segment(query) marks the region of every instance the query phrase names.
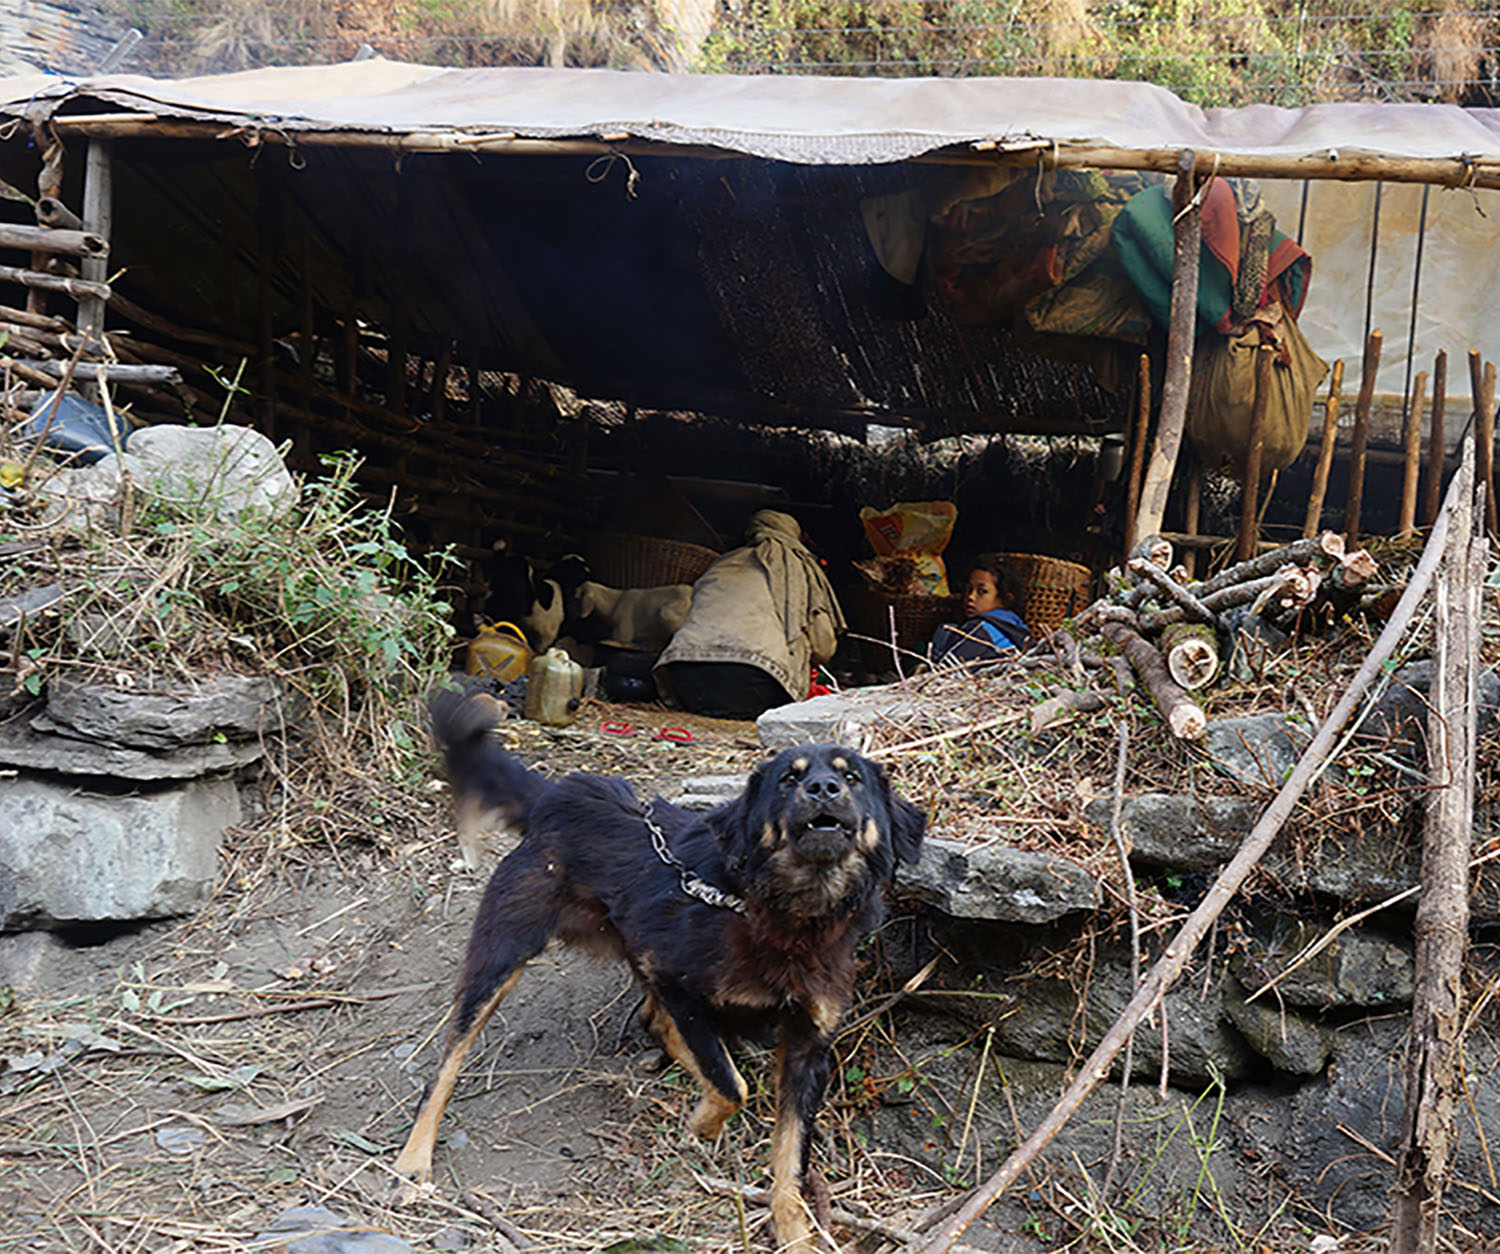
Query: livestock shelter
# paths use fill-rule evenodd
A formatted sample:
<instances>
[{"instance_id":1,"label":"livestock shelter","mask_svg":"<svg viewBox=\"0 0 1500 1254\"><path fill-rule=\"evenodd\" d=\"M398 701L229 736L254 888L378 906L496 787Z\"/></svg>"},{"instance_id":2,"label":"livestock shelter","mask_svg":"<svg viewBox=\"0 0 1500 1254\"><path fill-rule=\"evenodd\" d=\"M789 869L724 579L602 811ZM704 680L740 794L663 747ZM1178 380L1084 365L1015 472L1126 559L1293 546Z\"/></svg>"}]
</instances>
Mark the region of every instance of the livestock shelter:
<instances>
[{"instance_id":1,"label":"livestock shelter","mask_svg":"<svg viewBox=\"0 0 1500 1254\"><path fill-rule=\"evenodd\" d=\"M146 421L233 414L290 443L293 464L312 468L318 451L354 445L365 455L364 486L425 520L431 538L478 558L497 532L555 548L589 525L586 437L560 439L556 384L632 418L646 411L692 412L759 429L786 425L863 435L871 424L922 432L1108 436L1131 428L1141 350L1162 356L1160 327L1121 335L1019 315L1035 288L981 275L978 289L934 281L942 266L984 256L984 231L1055 218L1052 242L1080 237L1093 182L1067 204L1057 181L1070 173L1161 182L1191 150L1197 176L1253 178L1279 229L1313 258L1299 323L1319 355L1356 363L1372 327L1385 334L1368 443L1395 448L1412 379L1441 348L1454 356L1446 444L1454 444L1469 408L1463 353L1497 354L1500 296L1483 263L1500 244L1500 112L1431 104L1349 104L1202 110L1151 84L1053 79L878 79L656 74L598 70L446 69L374 59L171 81L124 75L6 78L0 174L11 186L10 221L41 224L0 238L32 256L0 271L27 303L4 317L16 380L48 387L78 346L63 298L79 299L79 329L104 328L108 345L83 344L76 377L97 378L96 356Z\"/></svg>"}]
</instances>

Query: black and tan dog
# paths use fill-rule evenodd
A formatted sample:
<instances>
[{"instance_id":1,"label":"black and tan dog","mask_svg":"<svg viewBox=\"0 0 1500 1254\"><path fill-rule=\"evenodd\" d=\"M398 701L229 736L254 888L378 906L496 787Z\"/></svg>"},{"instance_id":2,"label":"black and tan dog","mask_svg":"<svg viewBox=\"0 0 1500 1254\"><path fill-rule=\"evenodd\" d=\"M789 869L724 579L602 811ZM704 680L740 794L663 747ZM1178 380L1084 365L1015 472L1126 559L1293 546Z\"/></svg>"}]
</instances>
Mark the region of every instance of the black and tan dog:
<instances>
[{"instance_id":1,"label":"black and tan dog","mask_svg":"<svg viewBox=\"0 0 1500 1254\"><path fill-rule=\"evenodd\" d=\"M893 791L880 765L837 745L788 749L756 770L742 796L700 816L657 801L644 808L622 780L575 774L554 783L528 770L487 737L494 707L449 690L433 701L434 726L462 809L497 811L523 839L495 870L481 899L459 983L442 1063L394 1169L416 1182L428 1181L438 1124L471 1045L526 963L554 936L626 959L647 991L643 1018L667 1052L698 1081L704 1093L689 1123L695 1134L712 1139L746 1100L747 1086L726 1051L723 1038L774 1025L780 1032L771 1207L780 1246L810 1250L813 1240L802 1189L813 1123L828 1079L830 1043L851 997L857 943L879 921L896 860L917 859L926 820L920 811Z\"/></svg>"}]
</instances>

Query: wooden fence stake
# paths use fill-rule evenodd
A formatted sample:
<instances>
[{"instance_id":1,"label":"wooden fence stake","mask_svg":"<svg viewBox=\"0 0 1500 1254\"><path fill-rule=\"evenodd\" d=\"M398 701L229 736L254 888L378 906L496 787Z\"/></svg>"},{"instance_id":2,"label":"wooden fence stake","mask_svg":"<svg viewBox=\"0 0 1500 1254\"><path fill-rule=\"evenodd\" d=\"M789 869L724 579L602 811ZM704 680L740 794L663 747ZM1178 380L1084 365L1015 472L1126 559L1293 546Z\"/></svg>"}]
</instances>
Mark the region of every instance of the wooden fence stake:
<instances>
[{"instance_id":1,"label":"wooden fence stake","mask_svg":"<svg viewBox=\"0 0 1500 1254\"><path fill-rule=\"evenodd\" d=\"M1383 336L1379 330L1372 330L1367 338L1362 363L1361 386L1357 397L1349 457L1345 536L1349 548L1357 548L1364 485L1369 416L1380 359Z\"/></svg>"},{"instance_id":2,"label":"wooden fence stake","mask_svg":"<svg viewBox=\"0 0 1500 1254\"><path fill-rule=\"evenodd\" d=\"M1414 533L1420 463L1422 427L1423 422L1427 379L1427 372L1421 371L1416 377L1404 427L1404 472L1398 536L1403 540L1409 539Z\"/></svg>"},{"instance_id":3,"label":"wooden fence stake","mask_svg":"<svg viewBox=\"0 0 1500 1254\"><path fill-rule=\"evenodd\" d=\"M1445 350L1440 350L1435 356L1433 372L1433 392L1427 460L1427 473L1423 498L1423 525L1430 527L1435 520L1440 500L1446 453L1444 426L1447 358Z\"/></svg>"},{"instance_id":4,"label":"wooden fence stake","mask_svg":"<svg viewBox=\"0 0 1500 1254\"><path fill-rule=\"evenodd\" d=\"M1468 442L1450 494L1460 497L1463 507L1451 513L1449 539L1435 595L1434 660L1427 731L1429 792L1414 931L1415 981L1406 1076L1403 1131L1391 1208L1388 1254L1428 1254L1436 1249L1445 1174L1455 1148L1459 1105L1467 1088L1463 1073L1463 967L1469 920L1469 864L1473 835L1475 745L1477 734L1481 588L1486 568L1487 547L1478 518L1484 484L1476 484L1476 459Z\"/></svg>"},{"instance_id":5,"label":"wooden fence stake","mask_svg":"<svg viewBox=\"0 0 1500 1254\"><path fill-rule=\"evenodd\" d=\"M1136 517L1141 495L1144 458L1151 406L1150 357L1142 353L1138 360L1136 402L1131 439L1123 545L1123 552L1126 556L1133 550L1137 536L1135 531Z\"/></svg>"},{"instance_id":6,"label":"wooden fence stake","mask_svg":"<svg viewBox=\"0 0 1500 1254\"><path fill-rule=\"evenodd\" d=\"M1494 362L1484 365L1481 393L1482 402L1477 411L1475 427L1477 443L1476 458L1476 477L1484 492L1485 527L1488 535L1495 537L1500 534L1497 524L1496 502L1494 496L1494 474L1493 457L1495 434L1495 415L1496 371Z\"/></svg>"},{"instance_id":7,"label":"wooden fence stake","mask_svg":"<svg viewBox=\"0 0 1500 1254\"><path fill-rule=\"evenodd\" d=\"M1255 370L1255 390L1243 472L1242 512L1235 557L1236 562L1245 561L1254 554L1259 490L1266 418L1269 401L1274 350L1271 345L1263 344L1257 348Z\"/></svg>"},{"instance_id":8,"label":"wooden fence stake","mask_svg":"<svg viewBox=\"0 0 1500 1254\"><path fill-rule=\"evenodd\" d=\"M1312 538L1320 532L1322 509L1336 445L1337 425L1345 363L1341 357L1333 364L1329 391L1326 403L1321 446L1302 534L1304 538Z\"/></svg>"}]
</instances>

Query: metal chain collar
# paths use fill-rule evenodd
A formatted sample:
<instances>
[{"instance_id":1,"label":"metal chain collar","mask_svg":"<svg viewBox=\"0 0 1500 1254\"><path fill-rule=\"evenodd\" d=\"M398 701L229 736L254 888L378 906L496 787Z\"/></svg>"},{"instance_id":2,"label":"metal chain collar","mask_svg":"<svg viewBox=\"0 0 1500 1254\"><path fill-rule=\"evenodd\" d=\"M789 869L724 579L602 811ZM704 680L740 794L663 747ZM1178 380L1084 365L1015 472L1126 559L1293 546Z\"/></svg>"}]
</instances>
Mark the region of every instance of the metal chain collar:
<instances>
[{"instance_id":1,"label":"metal chain collar","mask_svg":"<svg viewBox=\"0 0 1500 1254\"><path fill-rule=\"evenodd\" d=\"M643 820L650 833L653 847L661 861L679 871L681 887L687 894L715 907L726 908L742 914L747 907L743 899L727 893L699 878L671 852L662 829L651 818L652 805L648 804L642 813Z\"/></svg>"}]
</instances>

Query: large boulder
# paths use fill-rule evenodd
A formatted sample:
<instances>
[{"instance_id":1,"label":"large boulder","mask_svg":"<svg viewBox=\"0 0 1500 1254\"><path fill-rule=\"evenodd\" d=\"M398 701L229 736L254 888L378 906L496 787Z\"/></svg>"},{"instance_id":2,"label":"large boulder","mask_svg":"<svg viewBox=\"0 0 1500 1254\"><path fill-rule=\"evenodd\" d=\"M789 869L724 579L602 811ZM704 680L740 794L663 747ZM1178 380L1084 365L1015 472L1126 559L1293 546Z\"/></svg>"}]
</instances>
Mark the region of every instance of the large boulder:
<instances>
[{"instance_id":1,"label":"large boulder","mask_svg":"<svg viewBox=\"0 0 1500 1254\"><path fill-rule=\"evenodd\" d=\"M231 779L203 779L147 793L120 794L82 791L75 785L25 776L0 780L0 930L167 917L188 913L208 899L217 870L217 854L224 828L240 821L239 793Z\"/></svg>"}]
</instances>

